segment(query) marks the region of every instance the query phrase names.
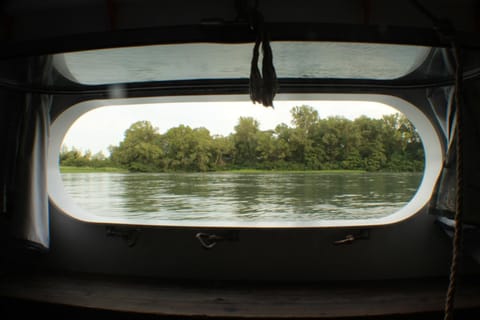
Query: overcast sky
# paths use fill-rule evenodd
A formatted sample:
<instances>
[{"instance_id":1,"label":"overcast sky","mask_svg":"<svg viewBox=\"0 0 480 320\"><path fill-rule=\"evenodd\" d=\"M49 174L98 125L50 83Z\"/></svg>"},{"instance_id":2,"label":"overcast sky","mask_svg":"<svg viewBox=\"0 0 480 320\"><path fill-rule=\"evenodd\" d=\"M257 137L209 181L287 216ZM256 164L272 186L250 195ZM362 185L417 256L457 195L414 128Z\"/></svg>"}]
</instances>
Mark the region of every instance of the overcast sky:
<instances>
[{"instance_id":1,"label":"overcast sky","mask_svg":"<svg viewBox=\"0 0 480 320\"><path fill-rule=\"evenodd\" d=\"M362 115L374 118L379 118L383 115L397 113L398 111L386 105L377 102L349 101L304 101L300 102L288 101L275 101L275 109L267 108L247 102L172 103L124 106L112 106L98 108L85 114L74 123L65 136L63 143L69 148L74 147L83 151L89 150L95 153L101 151L107 156L109 145L116 145L123 140L125 130L129 128L132 123L142 120L148 120L163 134L169 129L183 124L193 128L204 127L208 129L212 135L218 134L227 135L232 132L240 117L252 117L259 121L261 130L274 129L278 124L283 123L291 126L291 117L290 110L295 106L304 104L314 107L318 112L321 118L326 118L332 116L342 116L352 120Z\"/></svg>"}]
</instances>

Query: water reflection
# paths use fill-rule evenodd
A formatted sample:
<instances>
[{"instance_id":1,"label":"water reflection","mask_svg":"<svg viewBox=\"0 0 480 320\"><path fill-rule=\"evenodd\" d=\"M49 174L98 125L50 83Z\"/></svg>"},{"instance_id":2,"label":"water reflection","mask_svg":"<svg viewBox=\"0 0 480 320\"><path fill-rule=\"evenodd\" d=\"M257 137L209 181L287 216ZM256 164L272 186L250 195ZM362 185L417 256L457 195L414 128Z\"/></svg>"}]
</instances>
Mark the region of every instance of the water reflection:
<instances>
[{"instance_id":1,"label":"water reflection","mask_svg":"<svg viewBox=\"0 0 480 320\"><path fill-rule=\"evenodd\" d=\"M422 175L417 173L364 173L360 174L346 173L295 173L269 174L205 173L139 174L104 173L71 173L62 175L65 187L76 203L97 215L125 219L131 218L148 220L195 221L228 221L241 222L310 221L322 219L338 219L379 218L391 214L406 204L413 196L419 185Z\"/></svg>"}]
</instances>

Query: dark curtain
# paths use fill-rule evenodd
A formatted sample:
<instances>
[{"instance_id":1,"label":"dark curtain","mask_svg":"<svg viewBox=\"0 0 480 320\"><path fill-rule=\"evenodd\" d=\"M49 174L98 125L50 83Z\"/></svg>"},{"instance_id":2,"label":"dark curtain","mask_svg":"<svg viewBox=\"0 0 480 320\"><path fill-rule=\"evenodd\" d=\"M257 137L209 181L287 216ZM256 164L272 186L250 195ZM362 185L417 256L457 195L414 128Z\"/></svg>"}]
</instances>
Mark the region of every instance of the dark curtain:
<instances>
[{"instance_id":1,"label":"dark curtain","mask_svg":"<svg viewBox=\"0 0 480 320\"><path fill-rule=\"evenodd\" d=\"M5 151L2 160L2 195L1 199L2 221L12 239L20 240L28 247L44 250L49 248L49 215L46 162L47 157L49 126L49 113L52 100L51 96L31 93L7 93L3 96L1 149Z\"/></svg>"},{"instance_id":2,"label":"dark curtain","mask_svg":"<svg viewBox=\"0 0 480 320\"><path fill-rule=\"evenodd\" d=\"M454 88L452 87L432 88L428 93L428 100L435 115L444 138L445 150L444 161L442 170L436 184L429 211L433 214L453 219L455 212L456 184L456 164L455 135L455 121Z\"/></svg>"},{"instance_id":3,"label":"dark curtain","mask_svg":"<svg viewBox=\"0 0 480 320\"><path fill-rule=\"evenodd\" d=\"M476 106L480 100L480 81L469 81L464 84L463 125L463 147L462 162L464 170L463 178L464 202L463 223L478 226L480 225L480 130L478 124L480 120L480 113ZM438 120L444 132L446 149L444 165L442 171L435 188L435 192L430 205L430 213L453 220L455 214L457 182L456 175L456 138L455 134L456 106L453 97L455 87L448 88L435 88L430 94L430 101L432 108L436 111Z\"/></svg>"}]
</instances>

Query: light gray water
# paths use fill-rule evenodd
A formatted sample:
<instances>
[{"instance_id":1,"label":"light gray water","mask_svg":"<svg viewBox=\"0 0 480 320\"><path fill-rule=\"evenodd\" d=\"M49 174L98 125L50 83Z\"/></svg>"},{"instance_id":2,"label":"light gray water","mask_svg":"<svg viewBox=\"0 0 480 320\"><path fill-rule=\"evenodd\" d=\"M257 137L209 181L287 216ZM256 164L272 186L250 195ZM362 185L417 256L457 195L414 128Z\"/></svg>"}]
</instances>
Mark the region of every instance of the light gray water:
<instances>
[{"instance_id":1,"label":"light gray water","mask_svg":"<svg viewBox=\"0 0 480 320\"><path fill-rule=\"evenodd\" d=\"M359 219L383 217L393 213L407 203L414 196L423 175L419 173L166 173L152 174L116 173L63 173L62 177L66 189L77 204L98 216L149 221L161 220L180 221L195 221L270 222L274 221L285 222L314 221L320 219Z\"/></svg>"}]
</instances>

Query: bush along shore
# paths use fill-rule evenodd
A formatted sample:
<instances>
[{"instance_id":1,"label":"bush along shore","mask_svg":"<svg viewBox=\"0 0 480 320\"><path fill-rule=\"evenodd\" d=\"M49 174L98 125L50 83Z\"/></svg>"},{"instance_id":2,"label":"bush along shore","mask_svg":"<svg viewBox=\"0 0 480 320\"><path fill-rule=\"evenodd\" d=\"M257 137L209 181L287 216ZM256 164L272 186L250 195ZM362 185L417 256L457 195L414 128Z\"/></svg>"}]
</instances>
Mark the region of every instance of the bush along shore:
<instances>
[{"instance_id":1,"label":"bush along shore","mask_svg":"<svg viewBox=\"0 0 480 320\"><path fill-rule=\"evenodd\" d=\"M424 167L424 154L422 142L415 129L408 119L399 114L386 115L379 119L374 119L363 116L353 120L340 117L320 118L317 111L311 107L303 105L291 109L292 118L291 126L282 123L273 130L260 130L260 123L252 117L240 117L232 133L227 136L212 135L205 127L193 128L183 125L169 129L163 134L148 121L139 121L134 123L125 131L124 138L118 145L110 146L108 157L101 153L82 152L74 147L63 146L59 160L63 172L146 172L172 172L247 171L252 170L300 172L324 170L346 170L354 172L368 171L421 172Z\"/></svg>"}]
</instances>

